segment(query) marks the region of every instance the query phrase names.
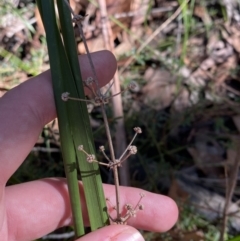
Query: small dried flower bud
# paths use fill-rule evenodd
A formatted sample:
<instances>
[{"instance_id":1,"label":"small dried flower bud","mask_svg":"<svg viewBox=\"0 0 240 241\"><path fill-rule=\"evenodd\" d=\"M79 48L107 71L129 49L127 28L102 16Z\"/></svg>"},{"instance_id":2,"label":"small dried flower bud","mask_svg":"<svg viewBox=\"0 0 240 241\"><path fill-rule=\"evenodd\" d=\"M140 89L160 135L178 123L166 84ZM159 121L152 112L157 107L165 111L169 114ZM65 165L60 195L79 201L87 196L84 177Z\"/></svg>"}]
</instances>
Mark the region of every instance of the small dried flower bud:
<instances>
[{"instance_id":1,"label":"small dried flower bud","mask_svg":"<svg viewBox=\"0 0 240 241\"><path fill-rule=\"evenodd\" d=\"M89 77L84 81L87 86L89 86L93 84L94 80L92 77Z\"/></svg>"},{"instance_id":2,"label":"small dried flower bud","mask_svg":"<svg viewBox=\"0 0 240 241\"><path fill-rule=\"evenodd\" d=\"M63 101L67 101L70 94L71 93L66 92L64 93L62 93L61 97Z\"/></svg>"},{"instance_id":3,"label":"small dried flower bud","mask_svg":"<svg viewBox=\"0 0 240 241\"><path fill-rule=\"evenodd\" d=\"M103 152L104 150L105 152L105 147L104 146L100 146L99 149L99 150Z\"/></svg>"},{"instance_id":4,"label":"small dried flower bud","mask_svg":"<svg viewBox=\"0 0 240 241\"><path fill-rule=\"evenodd\" d=\"M83 145L79 145L78 148L79 151L82 151L83 149Z\"/></svg>"},{"instance_id":5,"label":"small dried flower bud","mask_svg":"<svg viewBox=\"0 0 240 241\"><path fill-rule=\"evenodd\" d=\"M87 156L87 162L92 163L95 159L95 155L91 154Z\"/></svg>"},{"instance_id":6,"label":"small dried flower bud","mask_svg":"<svg viewBox=\"0 0 240 241\"><path fill-rule=\"evenodd\" d=\"M133 208L131 204L126 204L125 207L127 210L132 210L132 208Z\"/></svg>"},{"instance_id":7,"label":"small dried flower bud","mask_svg":"<svg viewBox=\"0 0 240 241\"><path fill-rule=\"evenodd\" d=\"M143 198L144 196L145 198L145 193L142 192L138 194Z\"/></svg>"},{"instance_id":8,"label":"small dried flower bud","mask_svg":"<svg viewBox=\"0 0 240 241\"><path fill-rule=\"evenodd\" d=\"M139 205L139 210L143 210L144 209L144 205L142 204Z\"/></svg>"},{"instance_id":9,"label":"small dried flower bud","mask_svg":"<svg viewBox=\"0 0 240 241\"><path fill-rule=\"evenodd\" d=\"M134 130L136 133L141 134L142 132L141 128L139 127L135 127Z\"/></svg>"},{"instance_id":10,"label":"small dried flower bud","mask_svg":"<svg viewBox=\"0 0 240 241\"><path fill-rule=\"evenodd\" d=\"M129 146L128 151L129 149L130 154L135 155L137 152L137 147L135 146Z\"/></svg>"}]
</instances>

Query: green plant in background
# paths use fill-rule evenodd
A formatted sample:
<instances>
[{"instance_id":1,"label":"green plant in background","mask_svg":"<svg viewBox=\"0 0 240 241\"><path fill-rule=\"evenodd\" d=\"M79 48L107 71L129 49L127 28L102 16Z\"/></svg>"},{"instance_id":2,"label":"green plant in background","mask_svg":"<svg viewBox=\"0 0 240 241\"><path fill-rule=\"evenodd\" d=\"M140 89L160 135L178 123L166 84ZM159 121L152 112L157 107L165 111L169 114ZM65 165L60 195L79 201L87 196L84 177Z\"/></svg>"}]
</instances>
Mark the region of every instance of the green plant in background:
<instances>
[{"instance_id":1,"label":"green plant in background","mask_svg":"<svg viewBox=\"0 0 240 241\"><path fill-rule=\"evenodd\" d=\"M191 17L189 11L187 2L189 1L187 0L179 0L179 4L182 4L182 14L184 29L184 34L182 50L181 59L183 64L184 57L186 56L187 48L187 42L189 37L189 33L191 24ZM194 1L191 1L191 4L192 2L194 7ZM184 2L184 6L183 4Z\"/></svg>"},{"instance_id":2,"label":"green plant in background","mask_svg":"<svg viewBox=\"0 0 240 241\"><path fill-rule=\"evenodd\" d=\"M240 236L239 235L233 238L228 240L229 241L240 241Z\"/></svg>"},{"instance_id":3,"label":"green plant in background","mask_svg":"<svg viewBox=\"0 0 240 241\"><path fill-rule=\"evenodd\" d=\"M0 4L0 15L3 16L0 20L0 26L4 25L5 23L3 22L9 22L4 18L9 18L10 20L10 22L14 20L13 18L15 17L20 19L22 24L26 25L27 35L30 39L31 37L31 33L34 33L35 31L35 30L31 23L24 18L22 16L30 10L26 8L18 9L12 4L8 1L1 1ZM32 4L28 6L30 6L31 9L33 6L33 4ZM10 13L13 16L9 16Z\"/></svg>"},{"instance_id":4,"label":"green plant in background","mask_svg":"<svg viewBox=\"0 0 240 241\"><path fill-rule=\"evenodd\" d=\"M35 76L43 71L44 62L46 55L46 47L45 38L41 37L42 44L37 47L39 48L32 48L29 53L28 52L24 58L21 56L25 54L27 46L30 46L33 41L32 35L37 34L32 24L34 24L36 20L32 16L35 4L29 3L25 8L17 8L7 1L3 1L5 2L0 2L0 13L1 17L0 22L0 28L2 32L1 39L2 42L0 48L1 67L0 72L1 80L2 84L6 82L6 89L10 88L20 83L24 79L26 78L25 75L31 76ZM18 41L15 40L15 35L21 36L17 38ZM28 21L27 19L31 17Z\"/></svg>"},{"instance_id":5,"label":"green plant in background","mask_svg":"<svg viewBox=\"0 0 240 241\"><path fill-rule=\"evenodd\" d=\"M183 209L181 211L181 215L178 224L179 229L184 232L184 231L189 232L187 231L201 230L204 234L204 240L209 241L219 241L220 236L220 232L218 227L210 222L206 220L200 215L196 213L196 211L193 206L185 205L183 205ZM230 236L229 236L226 231L224 236L225 236L224 240L229 240Z\"/></svg>"},{"instance_id":6,"label":"green plant in background","mask_svg":"<svg viewBox=\"0 0 240 241\"><path fill-rule=\"evenodd\" d=\"M33 50L31 52L31 59L27 61L23 61L18 57L14 54L13 54L6 50L0 47L0 56L4 58L8 59L9 63L9 68L6 69L6 68L0 70L0 74L5 75L13 73L16 69L19 69L23 71L29 75L35 76L39 74L41 70L40 68L42 65L44 53L43 49L35 50L37 51Z\"/></svg>"}]
</instances>

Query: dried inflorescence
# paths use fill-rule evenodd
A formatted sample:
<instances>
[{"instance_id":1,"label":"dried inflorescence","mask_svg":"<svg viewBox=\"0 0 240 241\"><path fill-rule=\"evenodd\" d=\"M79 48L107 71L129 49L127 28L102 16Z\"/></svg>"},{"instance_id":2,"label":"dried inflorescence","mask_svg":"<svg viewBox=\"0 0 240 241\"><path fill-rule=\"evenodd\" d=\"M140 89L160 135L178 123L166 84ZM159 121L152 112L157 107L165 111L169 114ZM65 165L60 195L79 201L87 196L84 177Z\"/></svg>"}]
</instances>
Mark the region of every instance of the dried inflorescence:
<instances>
[{"instance_id":1,"label":"dried inflorescence","mask_svg":"<svg viewBox=\"0 0 240 241\"><path fill-rule=\"evenodd\" d=\"M134 128L134 129L136 133L133 138L132 140L124 152L119 159L111 160L107 155L105 152L105 148L104 146L100 146L99 149L107 160L109 162L107 163L100 162L95 159L95 155L90 154L85 151L87 150L84 150L83 145L79 145L78 148L78 150L83 152L86 156L87 157L87 161L91 163L93 162L97 162L98 164L106 166L112 169L116 166L120 167L121 165L129 156L134 155L137 153L137 147L131 144L134 140L135 139L137 134L142 133L138 131L135 130L142 130L138 127Z\"/></svg>"},{"instance_id":2,"label":"dried inflorescence","mask_svg":"<svg viewBox=\"0 0 240 241\"><path fill-rule=\"evenodd\" d=\"M93 63L82 28L82 22L86 16L75 15L69 4L67 0L65 1L71 12L73 16L72 21L78 26L80 37L82 38L87 54L89 61L90 66L92 70L93 77L88 77L83 83L92 93L95 99L91 100L81 99L70 96L70 93L66 92L62 94L62 100L65 101L72 100L89 102L101 107L103 118L107 136L110 155L110 157L106 154L104 146L100 146L99 149L108 162L106 163L97 161L94 154L90 154L85 150L83 145L78 146L78 150L82 152L86 155L86 161L90 163L96 162L97 163L105 166L113 170L115 187L116 191L116 204L115 208L118 216L114 219L109 216L110 219L115 223L122 224L126 224L130 217L135 217L137 212L140 210L143 210L143 205L140 203L145 194L141 193L140 195L140 199L135 207L130 204L125 205L126 210L126 214L122 216L120 210L119 184L118 175L118 167L121 167L122 163L128 159L131 155L135 155L137 152L137 147L132 144L135 139L137 135L143 133L140 127L134 127L135 134L127 147L120 157L118 158L115 157L109 125L104 106L108 103L109 100L117 95L121 94L124 90L117 94L111 96L107 96L108 91L104 94L101 93L98 82L97 77ZM132 83L126 88L132 90L136 88L136 84Z\"/></svg>"},{"instance_id":3,"label":"dried inflorescence","mask_svg":"<svg viewBox=\"0 0 240 241\"><path fill-rule=\"evenodd\" d=\"M143 197L145 197L145 195L144 193L140 193L140 198L138 202L135 206L135 207L131 204L125 204L126 213L122 216L119 218L113 219L110 215L109 217L111 220L112 221L117 224L127 224L127 221L132 217L136 217L138 211L140 211L144 209L144 205L140 203ZM113 207L111 208L115 209L117 208ZM107 201L109 201L110 202L108 198Z\"/></svg>"}]
</instances>

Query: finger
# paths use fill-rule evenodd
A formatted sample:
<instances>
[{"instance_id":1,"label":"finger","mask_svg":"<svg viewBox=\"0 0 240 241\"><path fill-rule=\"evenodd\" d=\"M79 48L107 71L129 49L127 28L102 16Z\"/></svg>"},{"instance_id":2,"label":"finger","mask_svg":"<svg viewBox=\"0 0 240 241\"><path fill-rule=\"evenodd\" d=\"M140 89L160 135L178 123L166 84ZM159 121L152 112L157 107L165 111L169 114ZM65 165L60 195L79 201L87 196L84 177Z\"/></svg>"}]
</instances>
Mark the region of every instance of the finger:
<instances>
[{"instance_id":1,"label":"finger","mask_svg":"<svg viewBox=\"0 0 240 241\"><path fill-rule=\"evenodd\" d=\"M164 232L168 230L176 223L178 216L178 209L176 203L170 198L166 196L152 193L150 192L144 191L140 189L128 187L121 187L120 196L123 211L125 208L125 204L130 204L134 207L140 199L142 192L145 197L139 202L143 205L144 209L137 212L136 217L131 218L128 220L128 224L135 227L135 228L157 232ZM112 185L106 185L105 183L104 188L105 195L110 201L108 204L109 213L113 219L116 215L116 211L111 206L116 204L116 199L115 190Z\"/></svg>"},{"instance_id":2,"label":"finger","mask_svg":"<svg viewBox=\"0 0 240 241\"><path fill-rule=\"evenodd\" d=\"M44 73L27 81L13 89L3 96L0 100L0 154L0 170L4 170L0 176L0 184L4 184L19 166L26 157L31 149L34 145L44 125L56 117L55 107L51 79L51 75L49 71ZM101 86L105 84L111 80L116 70L116 61L113 55L107 51L100 51L92 54L93 61L95 66L99 81ZM92 73L86 56L81 56L80 61L83 79L87 78Z\"/></svg>"},{"instance_id":3,"label":"finger","mask_svg":"<svg viewBox=\"0 0 240 241\"><path fill-rule=\"evenodd\" d=\"M76 240L77 241L93 241L91 240L98 241L124 241L128 240L135 241L144 241L143 237L142 236L139 231L138 231L132 227L124 225L112 225L100 229L90 233L81 238Z\"/></svg>"},{"instance_id":4,"label":"finger","mask_svg":"<svg viewBox=\"0 0 240 241\"><path fill-rule=\"evenodd\" d=\"M45 179L27 183L6 187L6 198L5 202L7 206L7 212L9 216L8 223L10 228L9 232L18 235L15 239L16 240L34 239L42 236L60 227L70 225L71 223L71 214L66 182L65 179ZM136 217L129 220L128 224L136 228L146 230L157 232L164 232L171 228L176 222L178 215L178 210L174 201L166 196L159 195L144 191L145 195L141 202L145 207L144 211L139 211ZM139 193L143 191L135 188L121 187L120 190L120 196L121 210L123 210L125 204L130 203L134 206L139 200ZM106 196L114 204L115 192L113 185L104 185L105 198ZM86 208L86 204L82 194L81 196L82 208L85 225L88 225L88 220ZM82 186L80 183L80 192L83 193ZM113 211L110 210L110 215L113 216Z\"/></svg>"}]
</instances>

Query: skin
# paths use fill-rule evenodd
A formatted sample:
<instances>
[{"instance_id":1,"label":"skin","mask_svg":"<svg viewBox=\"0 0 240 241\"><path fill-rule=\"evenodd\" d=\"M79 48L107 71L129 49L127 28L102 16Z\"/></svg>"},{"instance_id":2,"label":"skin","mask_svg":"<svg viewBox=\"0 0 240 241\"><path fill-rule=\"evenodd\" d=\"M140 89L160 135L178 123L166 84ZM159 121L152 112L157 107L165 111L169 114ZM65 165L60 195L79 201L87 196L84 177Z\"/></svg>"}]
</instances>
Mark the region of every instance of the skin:
<instances>
[{"instance_id":1,"label":"skin","mask_svg":"<svg viewBox=\"0 0 240 241\"><path fill-rule=\"evenodd\" d=\"M66 181L64 178L53 178L43 179L6 187L6 182L10 177L18 168L25 159L37 140L42 129L45 125L56 117L56 113L53 96L50 71L46 71L38 76L33 78L14 88L3 96L0 100L0 202L0 241L22 241L33 240L47 234L60 227L70 225L71 223L71 214ZM77 240L78 241L85 241L90 240L100 241L120 240L124 241L131 240L143 240L142 235L134 228L158 232L164 232L170 229L176 222L178 215L178 209L174 201L168 197L151 193L144 191L145 196L141 202L145 208L143 211L138 212L137 217L129 220L128 225L111 225L93 232ZM110 52L104 51L93 53L92 56L93 60L101 87L111 80L116 70L116 60ZM139 193L143 191L139 189L127 187L121 187L121 204L130 203L134 205L139 201ZM87 58L86 56L81 56L80 59L83 79L86 79L91 73ZM112 204L115 202L115 193L113 185L104 185L105 196L109 198ZM83 211L85 224L88 225L88 219L83 199ZM82 193L82 185L79 181L79 188ZM114 216L114 210L110 210L110 214Z\"/></svg>"}]
</instances>

